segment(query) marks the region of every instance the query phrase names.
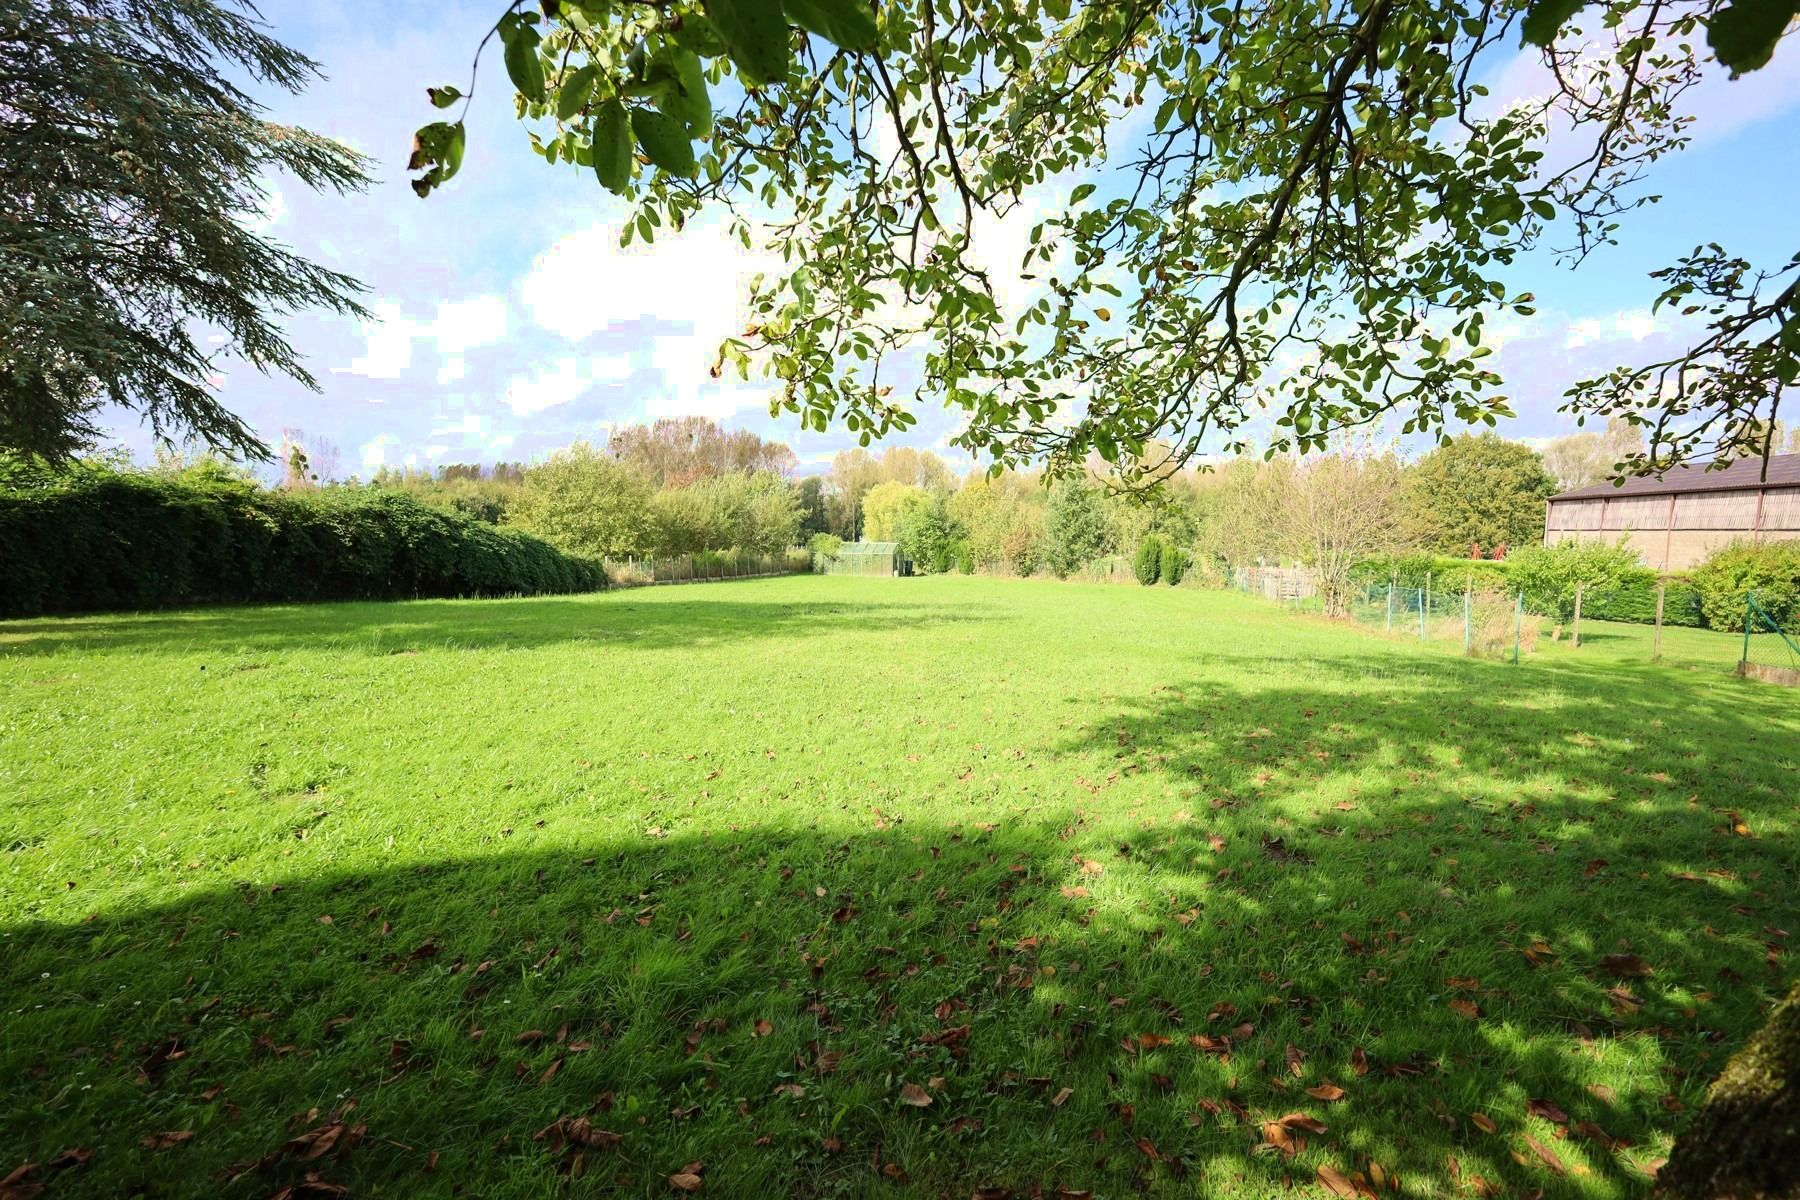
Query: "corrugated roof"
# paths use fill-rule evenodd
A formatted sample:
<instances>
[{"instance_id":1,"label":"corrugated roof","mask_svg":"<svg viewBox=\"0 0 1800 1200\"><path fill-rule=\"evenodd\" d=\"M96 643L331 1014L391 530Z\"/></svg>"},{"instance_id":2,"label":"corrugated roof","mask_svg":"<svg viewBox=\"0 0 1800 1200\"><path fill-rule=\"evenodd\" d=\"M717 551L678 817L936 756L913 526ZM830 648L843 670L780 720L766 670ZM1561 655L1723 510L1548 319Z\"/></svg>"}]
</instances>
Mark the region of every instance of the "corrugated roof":
<instances>
[{"instance_id":1,"label":"corrugated roof","mask_svg":"<svg viewBox=\"0 0 1800 1200\"><path fill-rule=\"evenodd\" d=\"M1722 470L1709 470L1702 466L1674 468L1662 475L1629 478L1619 485L1607 482L1569 491L1552 497L1554 501L1751 489L1763 487L1800 487L1800 454L1773 455L1768 459L1766 481L1763 475L1764 461L1759 458L1740 459Z\"/></svg>"}]
</instances>

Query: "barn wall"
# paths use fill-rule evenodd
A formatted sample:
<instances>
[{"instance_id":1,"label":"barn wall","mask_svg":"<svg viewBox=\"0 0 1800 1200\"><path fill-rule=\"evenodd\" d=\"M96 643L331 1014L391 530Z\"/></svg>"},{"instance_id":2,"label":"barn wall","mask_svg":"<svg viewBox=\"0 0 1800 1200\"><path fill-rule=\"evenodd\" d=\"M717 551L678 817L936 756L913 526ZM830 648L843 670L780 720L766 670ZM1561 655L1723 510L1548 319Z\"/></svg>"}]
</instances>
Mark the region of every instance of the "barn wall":
<instances>
[{"instance_id":1,"label":"barn wall","mask_svg":"<svg viewBox=\"0 0 1800 1200\"><path fill-rule=\"evenodd\" d=\"M1653 569L1680 570L1695 566L1717 548L1739 539L1771 540L1800 537L1800 488L1783 488L1760 493L1755 489L1675 495L1671 530L1670 496L1638 496L1551 502L1547 514L1545 544L1552 545L1565 540L1601 541L1611 545L1622 541ZM1761 528L1757 529L1759 500Z\"/></svg>"}]
</instances>

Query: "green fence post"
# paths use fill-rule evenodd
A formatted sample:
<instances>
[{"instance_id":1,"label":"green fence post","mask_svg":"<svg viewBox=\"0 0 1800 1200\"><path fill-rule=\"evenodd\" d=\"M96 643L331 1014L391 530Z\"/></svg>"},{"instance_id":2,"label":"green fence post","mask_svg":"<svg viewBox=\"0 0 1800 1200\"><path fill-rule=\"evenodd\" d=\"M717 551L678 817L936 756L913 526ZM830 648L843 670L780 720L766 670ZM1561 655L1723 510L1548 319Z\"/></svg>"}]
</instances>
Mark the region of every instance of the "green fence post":
<instances>
[{"instance_id":1,"label":"green fence post","mask_svg":"<svg viewBox=\"0 0 1800 1200\"><path fill-rule=\"evenodd\" d=\"M1465 656L1469 655L1472 649L1471 600L1469 591L1465 590L1464 597L1465 637Z\"/></svg>"},{"instance_id":2,"label":"green fence post","mask_svg":"<svg viewBox=\"0 0 1800 1200\"><path fill-rule=\"evenodd\" d=\"M1419 633L1422 642L1427 640L1426 623L1427 616L1426 609L1428 598L1428 592L1420 592L1420 604Z\"/></svg>"},{"instance_id":3,"label":"green fence post","mask_svg":"<svg viewBox=\"0 0 1800 1200\"><path fill-rule=\"evenodd\" d=\"M1740 674L1748 659L1748 653L1751 631L1752 614L1755 606L1754 599L1754 590L1750 589L1747 593L1746 602L1746 612L1742 652L1740 662Z\"/></svg>"},{"instance_id":4,"label":"green fence post","mask_svg":"<svg viewBox=\"0 0 1800 1200\"><path fill-rule=\"evenodd\" d=\"M1394 585L1391 580L1388 587L1386 610L1386 632L1391 635L1393 623L1393 597Z\"/></svg>"}]
</instances>

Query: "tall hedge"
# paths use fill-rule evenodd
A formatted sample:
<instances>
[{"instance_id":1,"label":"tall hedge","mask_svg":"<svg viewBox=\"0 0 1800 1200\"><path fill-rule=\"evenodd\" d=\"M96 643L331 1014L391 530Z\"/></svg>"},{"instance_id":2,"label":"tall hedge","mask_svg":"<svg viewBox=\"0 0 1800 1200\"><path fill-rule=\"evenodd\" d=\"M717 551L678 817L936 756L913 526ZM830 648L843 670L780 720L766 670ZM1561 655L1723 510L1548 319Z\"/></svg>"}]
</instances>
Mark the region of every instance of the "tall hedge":
<instances>
[{"instance_id":1,"label":"tall hedge","mask_svg":"<svg viewBox=\"0 0 1800 1200\"><path fill-rule=\"evenodd\" d=\"M1785 628L1800 630L1800 540L1759 543L1736 541L1715 550L1692 573L1692 581L1709 624L1717 630L1742 630L1746 615L1746 596L1753 592L1761 608Z\"/></svg>"},{"instance_id":2,"label":"tall hedge","mask_svg":"<svg viewBox=\"0 0 1800 1200\"><path fill-rule=\"evenodd\" d=\"M424 505L395 492L337 489L305 493L272 492L224 472L191 472L175 477L83 468L47 481L0 488L0 616L112 609L140 609L199 603L374 599L577 592L605 586L600 564L563 553L532 536Z\"/></svg>"}]
</instances>

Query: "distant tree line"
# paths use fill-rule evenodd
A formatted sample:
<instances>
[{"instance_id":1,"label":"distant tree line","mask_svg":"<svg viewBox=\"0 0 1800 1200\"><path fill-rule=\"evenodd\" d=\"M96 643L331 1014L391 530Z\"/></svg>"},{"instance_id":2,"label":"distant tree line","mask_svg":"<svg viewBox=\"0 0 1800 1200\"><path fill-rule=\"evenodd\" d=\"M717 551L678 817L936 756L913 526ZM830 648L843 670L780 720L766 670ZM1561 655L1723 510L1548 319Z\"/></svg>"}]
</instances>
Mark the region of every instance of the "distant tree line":
<instances>
[{"instance_id":1,"label":"distant tree line","mask_svg":"<svg viewBox=\"0 0 1800 1200\"><path fill-rule=\"evenodd\" d=\"M1306 565L1318 575L1328 610L1340 610L1361 568L1414 555L1498 559L1542 541L1546 497L1606 476L1641 445L1629 425L1555 439L1540 449L1488 433L1454 437L1412 462L1375 441L1341 441L1327 454L1236 458L1202 468L1152 471L1159 448L1150 447L1136 475L1155 479L1152 488L1123 489L1117 468L1093 458L1085 470L1048 479L1038 470L962 475L931 450L904 446L840 451L824 473L794 478L799 461L790 447L695 416L617 428L602 447L581 441L534 463L445 463L432 470L382 468L367 480L336 479L337 450L329 441L287 429L277 456L280 490L399 492L431 508L534 535L565 551L592 557L645 559L728 552L769 555L806 543L828 556L844 541L895 542L916 571L1069 576L1092 572L1162 583L1217 581L1244 564ZM165 454L156 470L181 471L195 460ZM1777 427L1768 432L1778 449L1792 436Z\"/></svg>"}]
</instances>

